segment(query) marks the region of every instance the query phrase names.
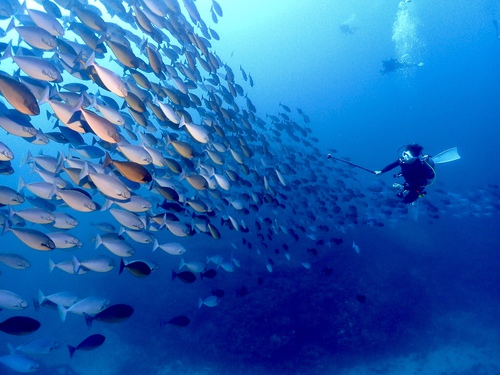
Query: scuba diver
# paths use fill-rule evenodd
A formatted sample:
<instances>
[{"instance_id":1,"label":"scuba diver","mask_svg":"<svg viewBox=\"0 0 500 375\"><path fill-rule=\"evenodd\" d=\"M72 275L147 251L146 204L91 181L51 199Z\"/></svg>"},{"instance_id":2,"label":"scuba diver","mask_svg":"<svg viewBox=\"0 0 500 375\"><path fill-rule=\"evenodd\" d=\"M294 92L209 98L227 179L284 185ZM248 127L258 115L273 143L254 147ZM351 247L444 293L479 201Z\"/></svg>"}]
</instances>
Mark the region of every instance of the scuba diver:
<instances>
[{"instance_id":1,"label":"scuba diver","mask_svg":"<svg viewBox=\"0 0 500 375\"><path fill-rule=\"evenodd\" d=\"M436 175L434 168L434 162L430 156L422 154L423 147L415 143L404 146L405 149L401 157L381 170L374 171L374 175L380 175L393 169L399 166L401 167L401 172L393 176L398 177L402 176L406 182L402 185L397 183L393 184L394 187L404 189L396 195L400 198L403 198L403 203L411 203L427 193L423 190L431 184Z\"/></svg>"},{"instance_id":2,"label":"scuba diver","mask_svg":"<svg viewBox=\"0 0 500 375\"><path fill-rule=\"evenodd\" d=\"M395 72L396 70L405 68L414 67L420 67L424 65L423 62L417 63L419 64L411 63L403 63L394 58L388 58L390 59L383 60L382 63L382 68L380 71L381 74L386 74L391 72Z\"/></svg>"},{"instance_id":3,"label":"scuba diver","mask_svg":"<svg viewBox=\"0 0 500 375\"><path fill-rule=\"evenodd\" d=\"M456 147L449 148L439 153L432 157L422 154L423 147L415 143L403 146L398 149L398 153L403 147L405 149L401 157L381 170L374 171L344 159L338 158L328 153L326 158L335 161L341 162L351 166L365 171L375 175L380 175L393 169L400 165L402 171L394 175L395 178L402 176L405 180L404 184L394 183L392 187L404 189L396 195L405 203L411 204L421 197L426 195L425 188L433 184L436 178L435 165L455 161L461 158Z\"/></svg>"},{"instance_id":4,"label":"scuba diver","mask_svg":"<svg viewBox=\"0 0 500 375\"><path fill-rule=\"evenodd\" d=\"M339 28L344 34L349 35L353 35L358 28L356 27L354 27L346 23L344 23L340 25Z\"/></svg>"}]
</instances>

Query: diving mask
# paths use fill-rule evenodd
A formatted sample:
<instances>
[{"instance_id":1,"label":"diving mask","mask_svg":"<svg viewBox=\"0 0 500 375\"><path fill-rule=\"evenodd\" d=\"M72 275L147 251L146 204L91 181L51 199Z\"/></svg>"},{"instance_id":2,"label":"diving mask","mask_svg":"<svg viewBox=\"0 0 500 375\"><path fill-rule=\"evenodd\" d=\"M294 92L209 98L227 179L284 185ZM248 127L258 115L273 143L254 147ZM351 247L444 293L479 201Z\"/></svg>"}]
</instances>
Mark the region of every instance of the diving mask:
<instances>
[{"instance_id":1,"label":"diving mask","mask_svg":"<svg viewBox=\"0 0 500 375\"><path fill-rule=\"evenodd\" d=\"M407 150L402 153L402 161L405 163L412 163L418 158L414 156L413 156L410 151Z\"/></svg>"}]
</instances>

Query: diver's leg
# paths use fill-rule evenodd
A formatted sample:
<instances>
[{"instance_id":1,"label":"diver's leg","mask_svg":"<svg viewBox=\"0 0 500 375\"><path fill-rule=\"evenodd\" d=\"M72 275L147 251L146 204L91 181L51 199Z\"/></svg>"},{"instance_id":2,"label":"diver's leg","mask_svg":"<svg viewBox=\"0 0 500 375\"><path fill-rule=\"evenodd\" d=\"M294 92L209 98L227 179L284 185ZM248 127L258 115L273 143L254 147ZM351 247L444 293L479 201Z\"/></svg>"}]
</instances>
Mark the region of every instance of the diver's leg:
<instances>
[{"instance_id":1,"label":"diver's leg","mask_svg":"<svg viewBox=\"0 0 500 375\"><path fill-rule=\"evenodd\" d=\"M419 192L416 192L418 191L412 189L411 191L410 189L403 199L403 202L406 203L411 203L415 201L419 196Z\"/></svg>"}]
</instances>

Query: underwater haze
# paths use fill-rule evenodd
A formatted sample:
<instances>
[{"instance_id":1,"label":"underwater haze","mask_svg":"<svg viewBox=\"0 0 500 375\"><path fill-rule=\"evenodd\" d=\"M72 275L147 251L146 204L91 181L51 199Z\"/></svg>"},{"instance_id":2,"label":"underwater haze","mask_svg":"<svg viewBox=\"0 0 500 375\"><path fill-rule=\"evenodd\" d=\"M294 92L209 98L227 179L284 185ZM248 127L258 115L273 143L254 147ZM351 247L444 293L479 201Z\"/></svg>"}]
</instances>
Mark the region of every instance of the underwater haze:
<instances>
[{"instance_id":1,"label":"underwater haze","mask_svg":"<svg viewBox=\"0 0 500 375\"><path fill-rule=\"evenodd\" d=\"M500 165L494 160L500 137L500 4L494 0L464 1L216 0L26 0L1 0L0 11L0 375L21 373L97 375L138 374L500 374L500 258L497 233L500 208ZM434 177L414 204L404 203L393 183L405 183L397 168L379 176L374 173L400 158L407 144L419 143L431 157L456 147L454 158L433 165Z\"/></svg>"}]
</instances>

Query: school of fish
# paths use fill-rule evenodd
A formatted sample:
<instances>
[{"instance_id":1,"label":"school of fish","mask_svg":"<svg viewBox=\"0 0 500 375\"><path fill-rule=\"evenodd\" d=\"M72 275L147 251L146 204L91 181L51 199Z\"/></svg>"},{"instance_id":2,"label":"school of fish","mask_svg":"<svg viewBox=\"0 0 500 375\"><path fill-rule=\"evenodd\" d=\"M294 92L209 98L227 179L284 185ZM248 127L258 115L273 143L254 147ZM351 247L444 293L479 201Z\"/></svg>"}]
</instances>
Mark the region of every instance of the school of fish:
<instances>
[{"instance_id":1,"label":"school of fish","mask_svg":"<svg viewBox=\"0 0 500 375\"><path fill-rule=\"evenodd\" d=\"M233 69L216 54L212 45L220 36L202 20L194 0L103 0L98 7L83 0L42 0L29 3L9 0L1 2L0 19L7 25L0 41L0 171L3 181L16 181L17 186L0 182L0 220L4 236L16 236L19 245L41 252L68 251L65 261L55 262L47 254L48 272L62 271L76 276L92 272L107 273L117 268L141 279L157 272L188 284L217 277L217 272L233 272L241 266L237 251L252 249L262 258L262 267L272 273L277 259L288 261L295 257L303 268L309 270L320 248L341 245L342 235L349 227L358 224L380 226L402 218L396 198L386 193L391 190L380 181L363 188L354 169L327 162L315 144L320 141L312 134L309 117L300 109L295 112L281 102L279 114L262 117L246 92L254 85L253 77L240 66L238 79ZM80 296L62 289L46 296L41 290L32 303L35 310L45 306L57 310L63 323L69 313L80 315L89 328L94 320L115 324L131 318L135 306L115 302L113 296ZM26 335L36 331L43 322L37 322L35 312L19 314L31 305L29 296L21 296L14 290L0 289L0 309L13 311L14 316L1 318L0 331L12 335ZM29 355L46 354L60 345L51 339L37 339L15 348L0 348L0 363L18 372L36 371L41 365ZM476 207L479 216L499 209L478 200L500 196L498 186L489 186L486 193L470 199L456 199L446 192L438 192L440 207L426 202L426 209L432 219L437 219L444 208L455 213L463 212L460 205ZM214 244L228 233L238 233L239 242L222 252L191 259L187 238L197 235ZM180 262L178 269L166 270L146 256L137 256L137 246L148 246L153 251L160 250ZM29 273L32 261L12 249L1 249L0 262L3 266ZM78 343L67 344L70 358L79 350L93 350L106 343L103 334L92 334ZM218 290L193 302L200 309L217 307L223 301L224 291ZM161 325L188 326L191 318L180 315L163 319ZM78 238L70 233L81 224L92 227L91 238ZM220 5L213 0L211 10L213 25L224 15ZM11 147L12 139L21 139L26 148ZM255 243L244 238L249 231L260 240ZM365 202L375 196L379 203L371 206ZM99 249L100 255L89 255L88 249ZM268 245L277 239L281 246ZM296 247L305 251L295 255Z\"/></svg>"}]
</instances>

